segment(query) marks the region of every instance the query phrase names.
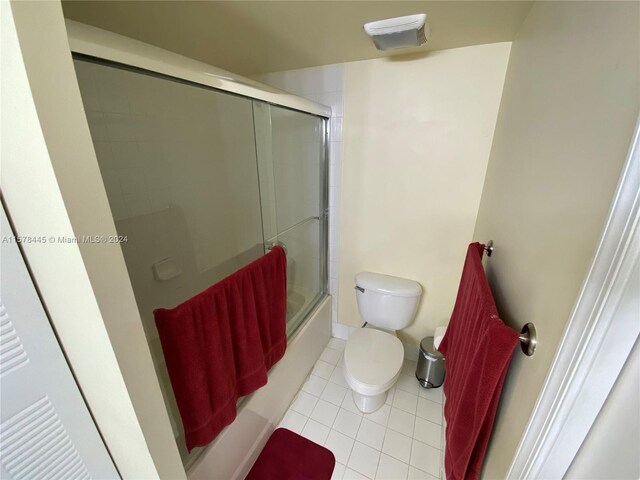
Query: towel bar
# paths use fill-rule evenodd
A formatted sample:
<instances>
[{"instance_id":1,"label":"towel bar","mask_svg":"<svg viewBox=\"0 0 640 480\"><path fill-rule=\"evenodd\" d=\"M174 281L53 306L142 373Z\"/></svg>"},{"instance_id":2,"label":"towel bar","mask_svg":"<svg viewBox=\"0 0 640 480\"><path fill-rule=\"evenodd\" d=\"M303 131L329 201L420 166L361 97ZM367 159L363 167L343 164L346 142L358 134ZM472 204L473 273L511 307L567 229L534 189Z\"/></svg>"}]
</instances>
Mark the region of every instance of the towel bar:
<instances>
[{"instance_id":1,"label":"towel bar","mask_svg":"<svg viewBox=\"0 0 640 480\"><path fill-rule=\"evenodd\" d=\"M537 333L533 323L527 323L522 327L519 339L522 350L527 356L532 356L536 350L537 344ZM494 242L490 240L485 244L484 249L487 252L487 256L490 257L494 250Z\"/></svg>"},{"instance_id":2,"label":"towel bar","mask_svg":"<svg viewBox=\"0 0 640 480\"><path fill-rule=\"evenodd\" d=\"M302 220L282 231L278 233L274 236L270 238L265 241L267 243L277 241L278 237L283 235L303 224L304 224L309 221L314 220L321 220L321 216L312 216Z\"/></svg>"}]
</instances>

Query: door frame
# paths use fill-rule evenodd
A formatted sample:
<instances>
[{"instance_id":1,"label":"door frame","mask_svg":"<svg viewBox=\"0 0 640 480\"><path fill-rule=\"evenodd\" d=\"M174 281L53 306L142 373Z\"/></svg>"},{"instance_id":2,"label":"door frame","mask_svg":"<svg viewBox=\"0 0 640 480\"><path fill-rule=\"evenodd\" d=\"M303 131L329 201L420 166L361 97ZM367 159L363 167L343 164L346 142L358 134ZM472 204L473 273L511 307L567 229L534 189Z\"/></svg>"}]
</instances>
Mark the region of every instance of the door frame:
<instances>
[{"instance_id":1,"label":"door frame","mask_svg":"<svg viewBox=\"0 0 640 480\"><path fill-rule=\"evenodd\" d=\"M626 160L595 255L568 321L549 372L517 450L507 477L511 479L559 479L564 476L595 420L614 384L640 333L640 321L618 313L618 308L634 269L640 261L640 116L637 121Z\"/></svg>"}]
</instances>

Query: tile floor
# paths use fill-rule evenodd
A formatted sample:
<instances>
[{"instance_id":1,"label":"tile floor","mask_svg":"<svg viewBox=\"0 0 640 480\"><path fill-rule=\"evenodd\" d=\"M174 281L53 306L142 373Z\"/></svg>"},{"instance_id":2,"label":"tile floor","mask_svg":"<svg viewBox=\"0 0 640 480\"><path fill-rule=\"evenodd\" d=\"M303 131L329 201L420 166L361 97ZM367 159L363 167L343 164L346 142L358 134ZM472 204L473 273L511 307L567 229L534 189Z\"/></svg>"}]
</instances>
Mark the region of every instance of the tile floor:
<instances>
[{"instance_id":1,"label":"tile floor","mask_svg":"<svg viewBox=\"0 0 640 480\"><path fill-rule=\"evenodd\" d=\"M279 425L294 431L331 450L334 454L337 462L332 479L381 479L390 480L413 479L441 479L442 417L442 389L422 389L414 376L416 363L405 360L399 380L389 393L386 404L376 412L363 415L354 404L351 393L343 377L342 356L346 341L332 338Z\"/></svg>"}]
</instances>

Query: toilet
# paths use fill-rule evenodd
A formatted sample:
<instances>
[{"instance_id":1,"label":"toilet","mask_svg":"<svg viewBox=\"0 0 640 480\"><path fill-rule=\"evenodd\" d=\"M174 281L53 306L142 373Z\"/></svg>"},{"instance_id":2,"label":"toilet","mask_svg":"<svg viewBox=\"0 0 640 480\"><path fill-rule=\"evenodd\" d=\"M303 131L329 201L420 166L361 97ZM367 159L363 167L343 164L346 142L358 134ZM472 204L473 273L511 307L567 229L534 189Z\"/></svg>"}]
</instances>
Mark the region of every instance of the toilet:
<instances>
[{"instance_id":1,"label":"toilet","mask_svg":"<svg viewBox=\"0 0 640 480\"><path fill-rule=\"evenodd\" d=\"M357 303L360 315L367 325L351 333L347 342L344 353L344 377L352 392L353 400L360 411L370 413L382 407L385 403L388 391L395 383L399 377L404 357L403 345L396 335L396 331L408 327L413 321L422 291L421 287L417 282L407 279L370 272L360 272L355 278Z\"/></svg>"}]
</instances>

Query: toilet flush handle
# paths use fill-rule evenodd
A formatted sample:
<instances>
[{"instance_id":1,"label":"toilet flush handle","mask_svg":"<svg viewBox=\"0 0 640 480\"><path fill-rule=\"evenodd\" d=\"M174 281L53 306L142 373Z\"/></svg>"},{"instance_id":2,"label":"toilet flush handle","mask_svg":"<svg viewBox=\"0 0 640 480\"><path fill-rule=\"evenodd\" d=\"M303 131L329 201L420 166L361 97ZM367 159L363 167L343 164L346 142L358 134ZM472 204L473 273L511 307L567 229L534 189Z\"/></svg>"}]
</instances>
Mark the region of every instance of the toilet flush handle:
<instances>
[{"instance_id":1,"label":"toilet flush handle","mask_svg":"<svg viewBox=\"0 0 640 480\"><path fill-rule=\"evenodd\" d=\"M362 293L366 292L365 291L365 289L357 285L354 288Z\"/></svg>"}]
</instances>

